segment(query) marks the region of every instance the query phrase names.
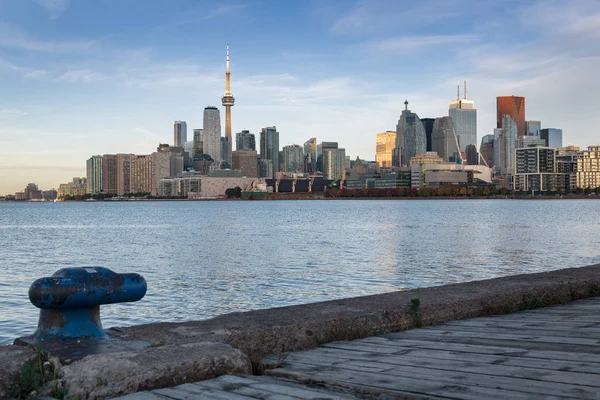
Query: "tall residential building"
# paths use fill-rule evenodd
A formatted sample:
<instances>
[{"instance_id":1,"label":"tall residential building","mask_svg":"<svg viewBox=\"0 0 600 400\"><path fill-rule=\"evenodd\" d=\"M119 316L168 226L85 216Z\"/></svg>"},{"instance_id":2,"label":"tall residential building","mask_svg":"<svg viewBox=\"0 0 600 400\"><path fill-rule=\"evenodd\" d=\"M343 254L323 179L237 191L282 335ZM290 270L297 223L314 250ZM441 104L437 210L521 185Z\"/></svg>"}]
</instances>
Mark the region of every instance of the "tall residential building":
<instances>
[{"instance_id":1,"label":"tall residential building","mask_svg":"<svg viewBox=\"0 0 600 400\"><path fill-rule=\"evenodd\" d=\"M236 134L236 150L256 150L256 146L255 135L251 133L247 130L243 130Z\"/></svg>"},{"instance_id":2,"label":"tall residential building","mask_svg":"<svg viewBox=\"0 0 600 400\"><path fill-rule=\"evenodd\" d=\"M284 172L288 172L297 173L303 172L304 162L304 154L303 147L295 144L282 147L283 149Z\"/></svg>"},{"instance_id":3,"label":"tall residential building","mask_svg":"<svg viewBox=\"0 0 600 400\"><path fill-rule=\"evenodd\" d=\"M526 135L529 136L534 136L538 137L540 136L541 126L541 121L529 120L525 121L526 127Z\"/></svg>"},{"instance_id":4,"label":"tall residential building","mask_svg":"<svg viewBox=\"0 0 600 400\"><path fill-rule=\"evenodd\" d=\"M393 166L406 166L410 164L410 159L418 154L422 154L426 152L426 138L425 129L417 114L408 110L408 101L404 100L405 108L402 112L396 128L397 135L396 140L396 147L393 152ZM396 163L394 163L395 158Z\"/></svg>"},{"instance_id":5,"label":"tall residential building","mask_svg":"<svg viewBox=\"0 0 600 400\"><path fill-rule=\"evenodd\" d=\"M192 159L194 160L198 159L201 154L203 154L203 129L194 129L193 132L194 132L193 143L194 143L193 148L193 154Z\"/></svg>"},{"instance_id":6,"label":"tall residential building","mask_svg":"<svg viewBox=\"0 0 600 400\"><path fill-rule=\"evenodd\" d=\"M517 148L515 151L515 162L514 189L521 191L540 191L544 192L549 191L555 192L560 191L564 191L566 174L561 174L557 173L556 149L547 147L528 147L526 148Z\"/></svg>"},{"instance_id":7,"label":"tall residential building","mask_svg":"<svg viewBox=\"0 0 600 400\"><path fill-rule=\"evenodd\" d=\"M280 162L279 157L279 133L274 125L273 127L268 127L262 128L261 132L260 143L260 157L265 160L271 160L272 165L271 166L272 170L270 175L275 178L277 172L279 172L279 166Z\"/></svg>"},{"instance_id":8,"label":"tall residential building","mask_svg":"<svg viewBox=\"0 0 600 400\"><path fill-rule=\"evenodd\" d=\"M203 145L203 150L204 154L208 154L214 161L215 163L219 163L221 160L221 132L220 113L217 107L209 106L204 109L203 122L203 135L202 139Z\"/></svg>"},{"instance_id":9,"label":"tall residential building","mask_svg":"<svg viewBox=\"0 0 600 400\"><path fill-rule=\"evenodd\" d=\"M577 185L577 164L581 154L579 147L571 146L567 147L558 149L557 156L557 172L565 174L567 180L565 185L565 189L572 190L576 189Z\"/></svg>"},{"instance_id":10,"label":"tall residential building","mask_svg":"<svg viewBox=\"0 0 600 400\"><path fill-rule=\"evenodd\" d=\"M103 155L102 170L102 189L103 193L112 194L117 194L117 155L105 154Z\"/></svg>"},{"instance_id":11,"label":"tall residential building","mask_svg":"<svg viewBox=\"0 0 600 400\"><path fill-rule=\"evenodd\" d=\"M588 188L596 188L600 187L600 146L589 146L588 149L583 151L577 162L577 187L583 189Z\"/></svg>"},{"instance_id":12,"label":"tall residential building","mask_svg":"<svg viewBox=\"0 0 600 400\"><path fill-rule=\"evenodd\" d=\"M501 128L494 129L494 167L497 173L504 176L514 174L514 157L518 131L518 127L515 121L508 115L503 115L501 122Z\"/></svg>"},{"instance_id":13,"label":"tall residential building","mask_svg":"<svg viewBox=\"0 0 600 400\"><path fill-rule=\"evenodd\" d=\"M130 182L130 193L151 193L153 180L154 166L153 164L154 158L151 153L150 155L133 155L131 158L131 166L130 171L131 175Z\"/></svg>"},{"instance_id":14,"label":"tall residential building","mask_svg":"<svg viewBox=\"0 0 600 400\"><path fill-rule=\"evenodd\" d=\"M187 140L187 125L185 121L175 121L174 124L174 146L177 147L184 147L184 145Z\"/></svg>"},{"instance_id":15,"label":"tall residential building","mask_svg":"<svg viewBox=\"0 0 600 400\"><path fill-rule=\"evenodd\" d=\"M152 153L152 165L153 169L152 178L151 194L155 196L159 193L160 180L171 176L171 152L163 150L159 147L158 151Z\"/></svg>"},{"instance_id":16,"label":"tall residential building","mask_svg":"<svg viewBox=\"0 0 600 400\"><path fill-rule=\"evenodd\" d=\"M317 171L317 140L315 136L306 141L303 146L304 154L304 172L308 173L312 173Z\"/></svg>"},{"instance_id":17,"label":"tall residential building","mask_svg":"<svg viewBox=\"0 0 600 400\"><path fill-rule=\"evenodd\" d=\"M433 151L431 149L432 144L431 142L433 127L435 119L433 118L422 118L421 121L422 122L425 129L426 138L427 142L426 148L427 152Z\"/></svg>"},{"instance_id":18,"label":"tall residential building","mask_svg":"<svg viewBox=\"0 0 600 400\"><path fill-rule=\"evenodd\" d=\"M323 175L324 179L332 180L341 179L346 173L345 163L346 161L345 153L345 149L339 148L324 148L323 151Z\"/></svg>"},{"instance_id":19,"label":"tall residential building","mask_svg":"<svg viewBox=\"0 0 600 400\"><path fill-rule=\"evenodd\" d=\"M516 96L499 96L497 99L497 128L502 128L502 120L504 115L508 115L515 123L517 127L517 136L522 136L526 135L525 112L525 98Z\"/></svg>"},{"instance_id":20,"label":"tall residential building","mask_svg":"<svg viewBox=\"0 0 600 400\"><path fill-rule=\"evenodd\" d=\"M256 150L237 150L232 152L232 170L240 170L241 176L250 177L258 177L258 158Z\"/></svg>"},{"instance_id":21,"label":"tall residential building","mask_svg":"<svg viewBox=\"0 0 600 400\"><path fill-rule=\"evenodd\" d=\"M387 132L377 133L376 136L376 164L378 169L387 168L392 168L392 156L393 150L396 145L396 139L397 133L394 131L385 131Z\"/></svg>"},{"instance_id":22,"label":"tall residential building","mask_svg":"<svg viewBox=\"0 0 600 400\"><path fill-rule=\"evenodd\" d=\"M477 111L475 108L474 101L467 99L466 92L466 80L462 99L458 89L457 99L449 103L449 108L448 115L451 117L454 124L454 129L458 138L461 153L465 153L468 145L472 145L477 146Z\"/></svg>"},{"instance_id":23,"label":"tall residential building","mask_svg":"<svg viewBox=\"0 0 600 400\"><path fill-rule=\"evenodd\" d=\"M323 142L319 144L318 143L316 152L317 156L317 160L316 165L317 171L323 171L323 150L326 149L336 149L339 147L338 142Z\"/></svg>"},{"instance_id":24,"label":"tall residential building","mask_svg":"<svg viewBox=\"0 0 600 400\"><path fill-rule=\"evenodd\" d=\"M222 104L225 108L226 117L225 130L225 136L227 139L228 148L227 150L227 154L222 154L222 159L231 164L231 157L232 145L233 141L231 127L231 107L234 106L234 98L231 93L230 86L230 68L229 51L229 47L227 43L226 50L226 89L225 94L222 98Z\"/></svg>"},{"instance_id":25,"label":"tall residential building","mask_svg":"<svg viewBox=\"0 0 600 400\"><path fill-rule=\"evenodd\" d=\"M231 159L230 154L231 144L228 137L225 136L220 138L221 150L221 159L224 164L226 164L221 168L230 168L231 166Z\"/></svg>"},{"instance_id":26,"label":"tall residential building","mask_svg":"<svg viewBox=\"0 0 600 400\"><path fill-rule=\"evenodd\" d=\"M480 147L480 158L485 161L485 164L490 168L494 166L494 135L488 134L490 135L485 135L482 139Z\"/></svg>"},{"instance_id":27,"label":"tall residential building","mask_svg":"<svg viewBox=\"0 0 600 400\"><path fill-rule=\"evenodd\" d=\"M469 165L479 165L479 153L476 146L472 144L469 144L466 149L466 153L467 163Z\"/></svg>"},{"instance_id":28,"label":"tall residential building","mask_svg":"<svg viewBox=\"0 0 600 400\"><path fill-rule=\"evenodd\" d=\"M268 159L259 158L258 163L259 177L271 179L274 178L273 171L274 169L272 160Z\"/></svg>"},{"instance_id":29,"label":"tall residential building","mask_svg":"<svg viewBox=\"0 0 600 400\"><path fill-rule=\"evenodd\" d=\"M121 196L126 194L131 193L131 159L136 156L134 154L130 154L118 153L117 156L117 195Z\"/></svg>"},{"instance_id":30,"label":"tall residential building","mask_svg":"<svg viewBox=\"0 0 600 400\"><path fill-rule=\"evenodd\" d=\"M88 159L86 163L87 192L87 193L92 194L97 194L103 192L103 156L99 155L95 155Z\"/></svg>"},{"instance_id":31,"label":"tall residential building","mask_svg":"<svg viewBox=\"0 0 600 400\"><path fill-rule=\"evenodd\" d=\"M559 148L563 147L562 142L562 129L549 128L545 128L540 130L540 138L545 140L546 146L558 149Z\"/></svg>"},{"instance_id":32,"label":"tall residential building","mask_svg":"<svg viewBox=\"0 0 600 400\"><path fill-rule=\"evenodd\" d=\"M461 152L456 143L457 139L454 127L454 123L452 117L440 117L435 119L432 134L432 151L437 153L444 161L450 161L450 157L454 157L454 160L461 159Z\"/></svg>"}]
</instances>

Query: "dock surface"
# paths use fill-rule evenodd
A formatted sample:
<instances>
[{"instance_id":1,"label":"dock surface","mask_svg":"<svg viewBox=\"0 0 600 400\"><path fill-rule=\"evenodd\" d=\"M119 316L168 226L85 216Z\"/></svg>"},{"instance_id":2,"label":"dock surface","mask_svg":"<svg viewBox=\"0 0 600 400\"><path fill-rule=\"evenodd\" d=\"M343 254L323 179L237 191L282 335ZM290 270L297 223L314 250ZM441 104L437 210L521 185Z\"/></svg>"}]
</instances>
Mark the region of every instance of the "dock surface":
<instances>
[{"instance_id":1,"label":"dock surface","mask_svg":"<svg viewBox=\"0 0 600 400\"><path fill-rule=\"evenodd\" d=\"M315 349L290 353L280 359L270 358L265 361L279 364L278 368L267 370L264 376L223 376L215 379L125 396L120 399L334 399L373 398L518 399L600 399L600 296L567 304L499 316L474 318L356 340L327 343Z\"/></svg>"}]
</instances>

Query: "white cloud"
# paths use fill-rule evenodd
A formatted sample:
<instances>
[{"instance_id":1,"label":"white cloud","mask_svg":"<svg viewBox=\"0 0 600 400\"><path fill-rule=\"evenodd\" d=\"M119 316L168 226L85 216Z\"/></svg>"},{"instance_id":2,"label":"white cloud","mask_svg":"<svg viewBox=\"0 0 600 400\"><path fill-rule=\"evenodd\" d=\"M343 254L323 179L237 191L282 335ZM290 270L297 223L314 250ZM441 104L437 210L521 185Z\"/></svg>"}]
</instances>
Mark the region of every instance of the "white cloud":
<instances>
[{"instance_id":1,"label":"white cloud","mask_svg":"<svg viewBox=\"0 0 600 400\"><path fill-rule=\"evenodd\" d=\"M23 116L27 115L28 113L24 111L18 109L4 108L5 109L0 109L0 118L20 117Z\"/></svg>"},{"instance_id":2,"label":"white cloud","mask_svg":"<svg viewBox=\"0 0 600 400\"><path fill-rule=\"evenodd\" d=\"M70 41L50 41L37 39L30 36L20 29L5 23L0 22L0 48L13 48L30 51L56 53L62 53L81 52L89 50L97 41L84 41L80 40Z\"/></svg>"},{"instance_id":3,"label":"white cloud","mask_svg":"<svg viewBox=\"0 0 600 400\"><path fill-rule=\"evenodd\" d=\"M362 43L359 47L363 49L380 52L402 53L422 49L426 47L456 44L469 44L478 41L478 36L469 34L457 34L453 35L436 35L406 36L389 38Z\"/></svg>"},{"instance_id":4,"label":"white cloud","mask_svg":"<svg viewBox=\"0 0 600 400\"><path fill-rule=\"evenodd\" d=\"M68 6L68 0L34 0L38 5L46 9L51 19L54 20L60 17L66 10Z\"/></svg>"}]
</instances>

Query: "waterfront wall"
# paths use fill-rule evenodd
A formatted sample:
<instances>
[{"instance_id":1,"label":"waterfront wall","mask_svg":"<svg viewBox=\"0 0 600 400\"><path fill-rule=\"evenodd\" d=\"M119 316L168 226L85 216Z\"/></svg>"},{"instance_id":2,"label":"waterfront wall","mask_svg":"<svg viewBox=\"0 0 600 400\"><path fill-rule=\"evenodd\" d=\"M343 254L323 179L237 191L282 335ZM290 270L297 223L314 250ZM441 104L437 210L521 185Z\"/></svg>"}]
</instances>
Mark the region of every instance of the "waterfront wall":
<instances>
[{"instance_id":1,"label":"waterfront wall","mask_svg":"<svg viewBox=\"0 0 600 400\"><path fill-rule=\"evenodd\" d=\"M600 265L522 275L354 298L224 315L208 320L179 323L161 323L111 329L113 335L149 341L150 348L90 356L70 364L63 365L50 358L52 373L39 392L49 393L59 387L80 399L96 399L205 379L228 373L259 373L270 366L260 363L265 355L277 355L284 357L285 352L316 347L320 344L333 341L354 339L459 319L500 314L564 303L583 298L600 296ZM7 397L19 383L25 366L39 361L39 355L30 349L13 346L0 347L0 398Z\"/></svg>"}]
</instances>

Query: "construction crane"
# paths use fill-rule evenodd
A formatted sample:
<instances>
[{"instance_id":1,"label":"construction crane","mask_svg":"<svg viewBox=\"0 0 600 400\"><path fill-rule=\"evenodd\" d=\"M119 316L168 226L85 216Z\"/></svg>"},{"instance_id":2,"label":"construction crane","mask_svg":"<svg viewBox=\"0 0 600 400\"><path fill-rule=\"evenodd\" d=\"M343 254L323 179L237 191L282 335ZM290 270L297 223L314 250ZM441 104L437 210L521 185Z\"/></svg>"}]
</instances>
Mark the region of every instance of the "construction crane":
<instances>
[{"instance_id":1,"label":"construction crane","mask_svg":"<svg viewBox=\"0 0 600 400\"><path fill-rule=\"evenodd\" d=\"M279 186L281 178L281 173L277 172L279 173L276 173L277 179L276 178L275 189L275 193L278 193Z\"/></svg>"},{"instance_id":2,"label":"construction crane","mask_svg":"<svg viewBox=\"0 0 600 400\"><path fill-rule=\"evenodd\" d=\"M312 193L312 188L314 181L316 177L316 173L314 171L313 174L308 186L308 193Z\"/></svg>"},{"instance_id":3,"label":"construction crane","mask_svg":"<svg viewBox=\"0 0 600 400\"><path fill-rule=\"evenodd\" d=\"M294 174L293 178L292 187L292 193L295 193L296 184L297 178L297 174Z\"/></svg>"}]
</instances>

